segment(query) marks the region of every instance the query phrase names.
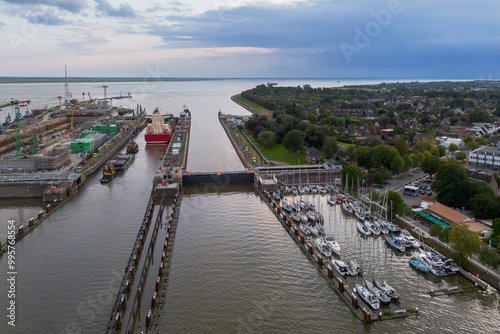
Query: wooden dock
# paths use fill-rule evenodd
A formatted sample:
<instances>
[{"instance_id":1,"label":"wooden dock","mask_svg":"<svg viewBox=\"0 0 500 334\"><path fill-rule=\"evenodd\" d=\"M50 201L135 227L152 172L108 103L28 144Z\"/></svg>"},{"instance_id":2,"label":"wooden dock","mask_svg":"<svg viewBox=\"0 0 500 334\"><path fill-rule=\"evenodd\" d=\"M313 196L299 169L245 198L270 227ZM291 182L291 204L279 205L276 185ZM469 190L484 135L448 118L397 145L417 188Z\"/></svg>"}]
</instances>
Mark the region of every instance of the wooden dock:
<instances>
[{"instance_id":1,"label":"wooden dock","mask_svg":"<svg viewBox=\"0 0 500 334\"><path fill-rule=\"evenodd\" d=\"M435 297L439 296L456 294L460 293L477 291L480 290L480 287L476 285L472 286L470 286L462 287L454 286L446 289L436 290L432 290L428 291L428 292L431 297Z\"/></svg>"},{"instance_id":2,"label":"wooden dock","mask_svg":"<svg viewBox=\"0 0 500 334\"><path fill-rule=\"evenodd\" d=\"M305 238L298 227L285 212L282 211L277 202L273 200L269 192L260 192L256 187L256 191L260 194L262 198L276 216L290 236L325 281L340 298L359 320L367 324L377 320L381 321L419 315L418 308L397 310L393 312L380 310L373 312L356 294L353 289L340 274L339 274L327 263L327 259L318 253L316 251L307 238Z\"/></svg>"}]
</instances>

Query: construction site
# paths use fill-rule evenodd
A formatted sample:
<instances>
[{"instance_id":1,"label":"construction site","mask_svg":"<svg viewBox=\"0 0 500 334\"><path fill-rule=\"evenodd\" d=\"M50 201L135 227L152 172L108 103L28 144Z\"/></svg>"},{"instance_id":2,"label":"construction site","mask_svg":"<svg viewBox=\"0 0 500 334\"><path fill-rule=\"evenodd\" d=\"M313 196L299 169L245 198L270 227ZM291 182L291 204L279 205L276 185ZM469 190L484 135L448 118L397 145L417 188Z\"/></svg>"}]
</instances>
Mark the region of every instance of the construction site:
<instances>
[{"instance_id":1,"label":"construction site","mask_svg":"<svg viewBox=\"0 0 500 334\"><path fill-rule=\"evenodd\" d=\"M13 109L13 118L9 113L1 128L0 139L0 198L13 198L42 197L45 201L62 200L74 194L85 181L87 176L97 171L106 160L120 149L146 125L142 109L138 105L137 110L113 107L113 100L133 97L129 93L125 96L107 97L107 86L103 85L95 88L103 88L104 98L92 98L89 93L80 100L73 98L65 81L65 96L57 96L59 104L51 107L29 110L30 99L15 99L5 102L0 102L0 108L8 106ZM26 110L21 114L21 108Z\"/></svg>"}]
</instances>

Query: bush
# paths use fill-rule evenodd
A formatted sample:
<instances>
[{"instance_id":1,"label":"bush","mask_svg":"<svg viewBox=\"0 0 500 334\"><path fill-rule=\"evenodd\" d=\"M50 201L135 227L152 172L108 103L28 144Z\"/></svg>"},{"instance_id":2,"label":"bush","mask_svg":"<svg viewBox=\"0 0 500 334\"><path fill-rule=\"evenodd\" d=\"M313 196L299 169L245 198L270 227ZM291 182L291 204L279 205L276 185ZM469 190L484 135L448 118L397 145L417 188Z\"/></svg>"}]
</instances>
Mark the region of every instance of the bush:
<instances>
[{"instance_id":1,"label":"bush","mask_svg":"<svg viewBox=\"0 0 500 334\"><path fill-rule=\"evenodd\" d=\"M439 224L435 223L430 227L429 232L429 234L434 237L438 237L441 233L443 229Z\"/></svg>"}]
</instances>

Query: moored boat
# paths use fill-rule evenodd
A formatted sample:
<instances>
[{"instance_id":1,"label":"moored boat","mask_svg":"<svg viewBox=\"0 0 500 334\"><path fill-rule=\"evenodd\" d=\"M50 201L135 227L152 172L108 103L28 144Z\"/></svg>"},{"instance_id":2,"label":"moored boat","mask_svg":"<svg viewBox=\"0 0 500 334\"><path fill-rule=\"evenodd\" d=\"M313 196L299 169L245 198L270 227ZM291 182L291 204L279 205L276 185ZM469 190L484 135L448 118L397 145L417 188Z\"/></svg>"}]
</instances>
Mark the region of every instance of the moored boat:
<instances>
[{"instance_id":1,"label":"moored boat","mask_svg":"<svg viewBox=\"0 0 500 334\"><path fill-rule=\"evenodd\" d=\"M101 183L103 184L108 183L114 178L116 174L116 170L113 164L112 163L108 163L105 167L103 171L103 175L100 180Z\"/></svg>"},{"instance_id":2,"label":"moored boat","mask_svg":"<svg viewBox=\"0 0 500 334\"><path fill-rule=\"evenodd\" d=\"M385 280L382 281L373 279L373 285L379 289L383 292L392 300L396 300L400 298L400 296L396 291L396 290L389 285Z\"/></svg>"},{"instance_id":3,"label":"moored boat","mask_svg":"<svg viewBox=\"0 0 500 334\"><path fill-rule=\"evenodd\" d=\"M391 298L385 294L382 290L376 287L373 283L369 281L365 281L365 287L379 300L382 305L386 305L390 304Z\"/></svg>"},{"instance_id":4,"label":"moored boat","mask_svg":"<svg viewBox=\"0 0 500 334\"><path fill-rule=\"evenodd\" d=\"M343 261L335 259L332 259L331 264L332 262L332 267L341 275L343 276L348 275L348 272L346 264Z\"/></svg>"},{"instance_id":5,"label":"moored boat","mask_svg":"<svg viewBox=\"0 0 500 334\"><path fill-rule=\"evenodd\" d=\"M389 245L390 247L399 251L403 252L407 249L406 248L402 242L399 239L395 238L391 235L387 235L385 236L384 236L386 241Z\"/></svg>"},{"instance_id":6,"label":"moored boat","mask_svg":"<svg viewBox=\"0 0 500 334\"><path fill-rule=\"evenodd\" d=\"M417 270L424 273L430 272L427 266L424 262L421 261L419 257L412 255L409 261L409 264Z\"/></svg>"},{"instance_id":7,"label":"moored boat","mask_svg":"<svg viewBox=\"0 0 500 334\"><path fill-rule=\"evenodd\" d=\"M324 239L323 237L320 237L315 240L316 247L321 254L327 257L330 257L332 254L332 250Z\"/></svg>"},{"instance_id":8,"label":"moored boat","mask_svg":"<svg viewBox=\"0 0 500 334\"><path fill-rule=\"evenodd\" d=\"M156 108L154 114L145 116L152 122L147 126L145 136L145 141L149 144L161 144L168 143L170 140L175 127L176 122L174 117L170 114L161 114Z\"/></svg>"},{"instance_id":9,"label":"moored boat","mask_svg":"<svg viewBox=\"0 0 500 334\"><path fill-rule=\"evenodd\" d=\"M128 143L126 151L128 153L137 153L139 149L139 147L137 143L134 141L132 140Z\"/></svg>"},{"instance_id":10,"label":"moored boat","mask_svg":"<svg viewBox=\"0 0 500 334\"><path fill-rule=\"evenodd\" d=\"M367 289L360 284L355 284L355 288L358 294L365 303L370 307L375 310L378 310L380 307L380 303L377 297L374 295Z\"/></svg>"}]
</instances>

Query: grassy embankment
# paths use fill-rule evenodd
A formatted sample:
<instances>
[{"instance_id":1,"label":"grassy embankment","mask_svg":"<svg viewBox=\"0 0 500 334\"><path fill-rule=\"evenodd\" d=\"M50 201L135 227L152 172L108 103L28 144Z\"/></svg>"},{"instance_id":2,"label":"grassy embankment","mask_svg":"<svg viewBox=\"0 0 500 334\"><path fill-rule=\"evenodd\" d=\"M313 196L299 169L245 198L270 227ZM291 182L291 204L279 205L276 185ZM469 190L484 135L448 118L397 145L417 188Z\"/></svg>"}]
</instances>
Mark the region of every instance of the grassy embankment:
<instances>
[{"instance_id":1,"label":"grassy embankment","mask_svg":"<svg viewBox=\"0 0 500 334\"><path fill-rule=\"evenodd\" d=\"M305 158L305 151L300 152L300 163L298 159L297 153L290 151L284 148L282 144L276 144L272 145L268 148L265 149L256 141L251 132L245 132L246 135L260 151L268 160L273 161L277 161L285 163L291 165L304 164L306 163Z\"/></svg>"},{"instance_id":2,"label":"grassy embankment","mask_svg":"<svg viewBox=\"0 0 500 334\"><path fill-rule=\"evenodd\" d=\"M270 114L274 113L273 112L273 111L267 109L257 104L245 99L241 97L241 94L235 95L235 97L238 101L239 101L246 104L254 109L259 113L263 115Z\"/></svg>"}]
</instances>

